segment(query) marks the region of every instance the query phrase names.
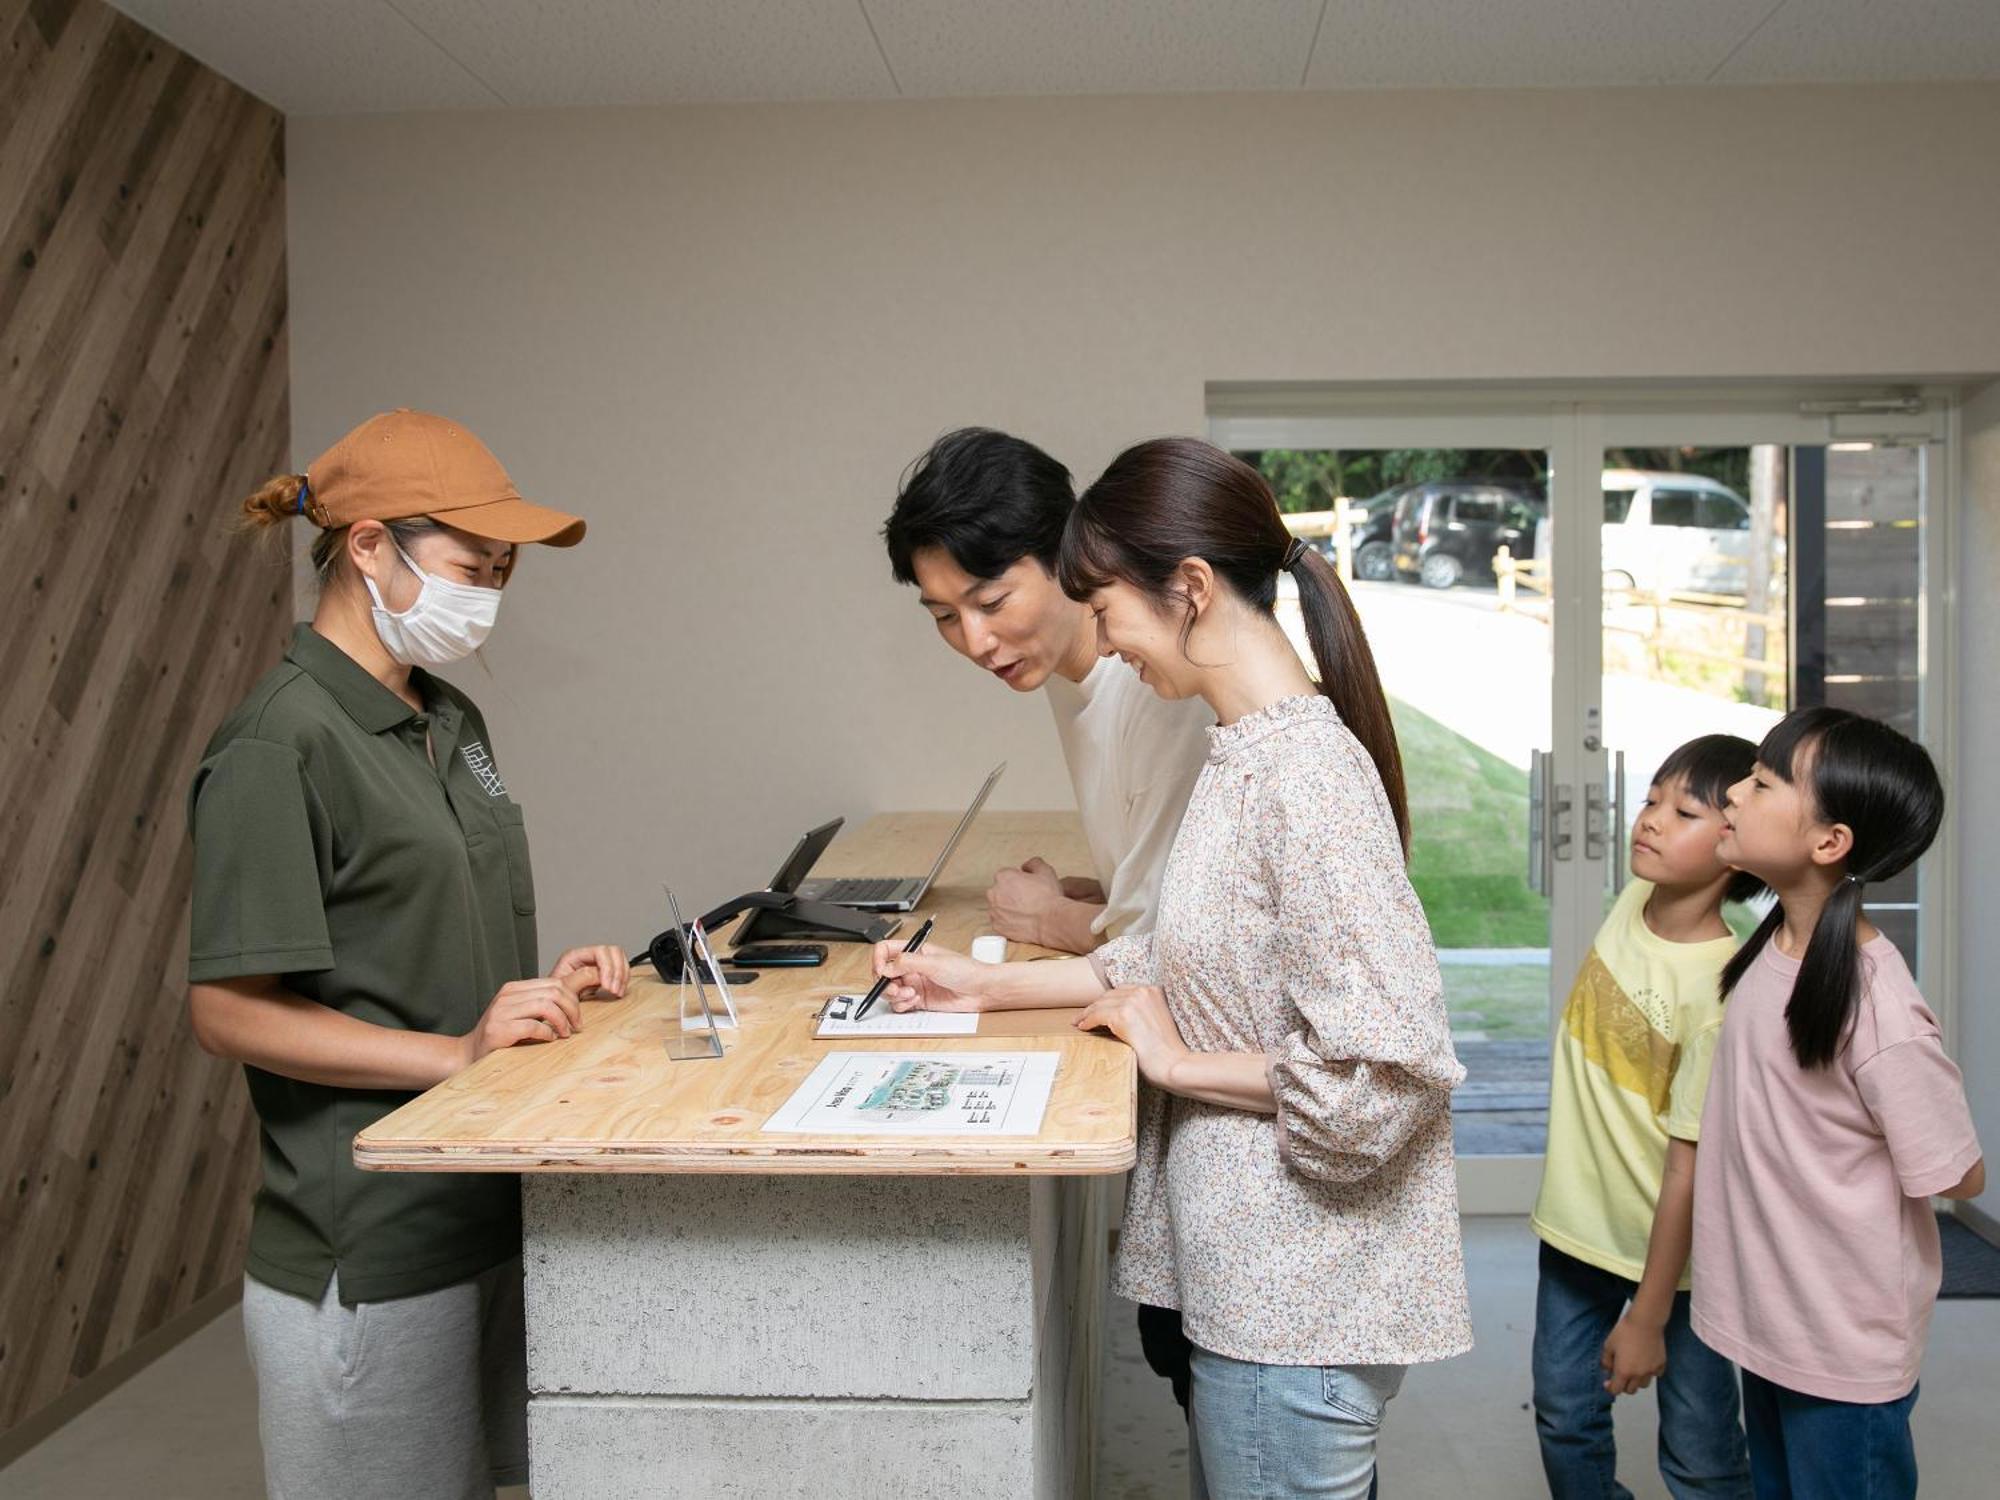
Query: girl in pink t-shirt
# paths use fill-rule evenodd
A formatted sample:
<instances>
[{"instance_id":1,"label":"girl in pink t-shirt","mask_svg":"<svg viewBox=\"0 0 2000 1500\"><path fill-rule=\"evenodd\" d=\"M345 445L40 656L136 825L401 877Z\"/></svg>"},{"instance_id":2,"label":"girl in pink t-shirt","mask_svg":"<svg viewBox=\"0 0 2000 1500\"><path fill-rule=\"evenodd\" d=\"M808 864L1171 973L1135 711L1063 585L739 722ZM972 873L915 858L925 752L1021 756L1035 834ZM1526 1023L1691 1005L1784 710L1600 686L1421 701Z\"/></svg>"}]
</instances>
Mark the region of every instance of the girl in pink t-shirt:
<instances>
[{"instance_id":1,"label":"girl in pink t-shirt","mask_svg":"<svg viewBox=\"0 0 2000 1500\"><path fill-rule=\"evenodd\" d=\"M1730 789L1720 857L1764 880L1779 902L1723 973L1726 1015L1710 1079L1695 1173L1692 1327L1703 1342L1740 1365L1753 1486L1759 1500L1915 1496L1918 1476L1908 1420L1942 1263L1930 1196L1973 1197L1984 1189L1984 1169L1958 1072L1898 951L1862 914L1865 886L1900 874L1928 848L1942 820L1944 795L1927 752L1884 724L1835 708L1793 712L1764 739L1753 774Z\"/></svg>"}]
</instances>

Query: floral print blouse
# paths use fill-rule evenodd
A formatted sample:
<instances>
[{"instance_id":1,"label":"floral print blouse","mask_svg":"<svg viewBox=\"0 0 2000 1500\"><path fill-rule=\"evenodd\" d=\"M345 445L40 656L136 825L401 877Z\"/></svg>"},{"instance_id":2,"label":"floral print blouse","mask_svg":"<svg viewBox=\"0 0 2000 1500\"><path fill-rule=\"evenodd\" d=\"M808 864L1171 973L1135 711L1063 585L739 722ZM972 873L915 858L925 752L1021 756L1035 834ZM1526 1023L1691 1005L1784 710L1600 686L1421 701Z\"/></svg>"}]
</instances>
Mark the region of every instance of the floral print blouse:
<instances>
[{"instance_id":1,"label":"floral print blouse","mask_svg":"<svg viewBox=\"0 0 2000 1500\"><path fill-rule=\"evenodd\" d=\"M1158 984L1190 1049L1266 1053L1277 1115L1211 1105L1142 1085L1138 1151L1112 1285L1127 1298L1182 1310L1187 1337L1206 1350L1243 1361L1291 1365L1412 1364L1463 1353L1472 1344L1456 1197L1449 1095L1465 1074L1455 1057L1428 923L1409 882L1392 812L1373 763L1326 698L1293 696L1216 729L1164 874L1154 933L1117 938L1092 956L1107 985Z\"/></svg>"}]
</instances>

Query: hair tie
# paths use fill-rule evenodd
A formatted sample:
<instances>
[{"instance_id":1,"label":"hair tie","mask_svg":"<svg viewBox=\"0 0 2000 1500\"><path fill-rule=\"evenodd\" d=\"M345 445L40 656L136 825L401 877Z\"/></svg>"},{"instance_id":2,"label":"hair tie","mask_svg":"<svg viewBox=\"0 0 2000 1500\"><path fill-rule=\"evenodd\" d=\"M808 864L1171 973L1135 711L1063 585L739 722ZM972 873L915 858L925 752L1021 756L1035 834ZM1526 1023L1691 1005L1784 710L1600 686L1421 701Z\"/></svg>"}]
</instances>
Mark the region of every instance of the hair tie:
<instances>
[{"instance_id":1,"label":"hair tie","mask_svg":"<svg viewBox=\"0 0 2000 1500\"><path fill-rule=\"evenodd\" d=\"M310 497L310 486L309 477L305 475L299 475L300 484L295 504L295 514L306 514L308 502Z\"/></svg>"},{"instance_id":2,"label":"hair tie","mask_svg":"<svg viewBox=\"0 0 2000 1500\"><path fill-rule=\"evenodd\" d=\"M1855 874L1849 873L1844 877L1847 882L1857 887L1861 887L1865 883L1863 878Z\"/></svg>"},{"instance_id":3,"label":"hair tie","mask_svg":"<svg viewBox=\"0 0 2000 1500\"><path fill-rule=\"evenodd\" d=\"M1285 552L1280 571L1290 571L1297 565L1307 550L1305 540L1295 537L1290 542Z\"/></svg>"}]
</instances>

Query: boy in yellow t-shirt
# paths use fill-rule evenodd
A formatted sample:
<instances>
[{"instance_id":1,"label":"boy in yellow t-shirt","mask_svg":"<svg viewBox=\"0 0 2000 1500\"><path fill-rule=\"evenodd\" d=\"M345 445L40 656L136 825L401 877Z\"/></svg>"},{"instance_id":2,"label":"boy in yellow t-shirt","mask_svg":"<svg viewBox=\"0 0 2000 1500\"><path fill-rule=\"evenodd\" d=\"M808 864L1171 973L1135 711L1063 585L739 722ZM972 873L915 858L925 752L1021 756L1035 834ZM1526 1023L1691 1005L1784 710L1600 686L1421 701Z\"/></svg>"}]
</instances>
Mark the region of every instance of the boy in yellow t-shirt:
<instances>
[{"instance_id":1,"label":"boy in yellow t-shirt","mask_svg":"<svg viewBox=\"0 0 2000 1500\"><path fill-rule=\"evenodd\" d=\"M1631 882L1600 929L1571 991L1554 1043L1547 1155L1532 1226L1541 1240L1533 1366L1535 1423L1554 1500L1631 1496L1617 1481L1611 1402L1659 1378L1659 1469L1674 1499L1751 1496L1735 1369L1692 1334L1685 1277L1690 1244L1695 1150L1709 1069L1722 1021L1719 976L1738 945L1721 909L1762 889L1758 881L1723 864L1717 856L1727 787L1751 773L1756 746L1735 736L1711 734L1678 748L1657 771L1632 832Z\"/></svg>"}]
</instances>

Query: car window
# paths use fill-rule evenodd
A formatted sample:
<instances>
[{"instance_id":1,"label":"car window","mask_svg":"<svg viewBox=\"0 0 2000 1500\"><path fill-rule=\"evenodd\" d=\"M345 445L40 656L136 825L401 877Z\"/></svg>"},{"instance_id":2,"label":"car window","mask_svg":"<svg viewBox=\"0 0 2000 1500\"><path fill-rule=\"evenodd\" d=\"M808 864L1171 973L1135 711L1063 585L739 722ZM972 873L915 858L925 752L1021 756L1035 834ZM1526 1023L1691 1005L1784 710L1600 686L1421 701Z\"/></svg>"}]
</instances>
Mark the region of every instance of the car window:
<instances>
[{"instance_id":1,"label":"car window","mask_svg":"<svg viewBox=\"0 0 2000 1500\"><path fill-rule=\"evenodd\" d=\"M1626 520L1637 491L1630 488L1614 489L1608 488L1603 491L1604 503L1604 522L1608 524L1621 524Z\"/></svg>"},{"instance_id":2,"label":"car window","mask_svg":"<svg viewBox=\"0 0 2000 1500\"><path fill-rule=\"evenodd\" d=\"M1509 526L1529 531L1536 525L1538 518L1537 512L1531 503L1520 499L1511 499L1506 506L1506 521Z\"/></svg>"},{"instance_id":3,"label":"car window","mask_svg":"<svg viewBox=\"0 0 2000 1500\"><path fill-rule=\"evenodd\" d=\"M1484 495L1467 493L1456 496L1453 501L1453 517L1460 522L1478 524L1493 524L1501 520L1501 508L1497 499Z\"/></svg>"},{"instance_id":4,"label":"car window","mask_svg":"<svg viewBox=\"0 0 2000 1500\"><path fill-rule=\"evenodd\" d=\"M1701 494L1698 507L1698 524L1703 527L1718 530L1747 530L1751 524L1747 506L1734 495L1709 492Z\"/></svg>"},{"instance_id":5,"label":"car window","mask_svg":"<svg viewBox=\"0 0 2000 1500\"><path fill-rule=\"evenodd\" d=\"M1692 527L1703 524L1698 515L1698 502L1702 497L1699 492L1685 489L1655 488L1652 493L1651 522L1654 526Z\"/></svg>"}]
</instances>

